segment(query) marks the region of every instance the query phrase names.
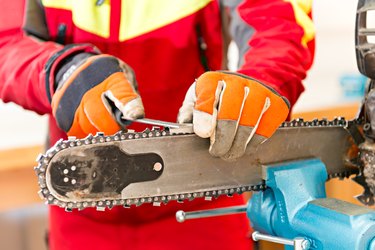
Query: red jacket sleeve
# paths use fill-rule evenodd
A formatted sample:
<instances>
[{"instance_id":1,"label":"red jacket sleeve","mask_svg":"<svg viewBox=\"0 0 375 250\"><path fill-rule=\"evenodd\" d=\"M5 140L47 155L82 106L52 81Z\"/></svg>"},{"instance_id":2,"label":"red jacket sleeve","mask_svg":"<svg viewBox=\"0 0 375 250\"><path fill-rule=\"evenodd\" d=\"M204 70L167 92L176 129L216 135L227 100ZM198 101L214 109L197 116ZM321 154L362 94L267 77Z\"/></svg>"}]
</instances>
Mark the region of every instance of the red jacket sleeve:
<instances>
[{"instance_id":1,"label":"red jacket sleeve","mask_svg":"<svg viewBox=\"0 0 375 250\"><path fill-rule=\"evenodd\" d=\"M304 89L301 81L306 77L306 72L312 64L314 52L314 29L311 17L311 1L289 0L247 0L239 8L239 12L243 20L256 30L249 42L250 48L245 55L244 63L238 71L267 83L287 98L293 106Z\"/></svg>"},{"instance_id":2,"label":"red jacket sleeve","mask_svg":"<svg viewBox=\"0 0 375 250\"><path fill-rule=\"evenodd\" d=\"M9 1L0 9L0 98L5 102L14 102L27 109L35 111L40 114L51 113L50 104L48 100L46 91L45 70L45 66L50 57L63 47L52 42L41 42L24 34L22 29L23 19L24 7L24 1L13 0L15 1Z\"/></svg>"}]
</instances>

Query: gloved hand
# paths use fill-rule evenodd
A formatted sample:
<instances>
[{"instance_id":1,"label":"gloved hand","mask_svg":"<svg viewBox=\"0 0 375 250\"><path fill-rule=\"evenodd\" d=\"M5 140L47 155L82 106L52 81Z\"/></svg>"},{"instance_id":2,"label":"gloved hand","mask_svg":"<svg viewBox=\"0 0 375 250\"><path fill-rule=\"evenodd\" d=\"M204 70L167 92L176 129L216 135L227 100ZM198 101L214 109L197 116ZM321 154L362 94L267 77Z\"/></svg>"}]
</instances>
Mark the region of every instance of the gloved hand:
<instances>
[{"instance_id":1,"label":"gloved hand","mask_svg":"<svg viewBox=\"0 0 375 250\"><path fill-rule=\"evenodd\" d=\"M70 135L82 138L91 133L102 132L108 134L112 134L120 130L120 126L116 123L113 112L116 107L123 113L123 117L128 120L132 120L144 117L144 108L140 97L137 92L136 81L132 69L122 61L115 57L107 55L95 55L87 53L80 53L72 58L69 62L65 63L58 71L55 78L55 92L52 98L52 110L57 122L58 126Z\"/></svg>"},{"instance_id":2,"label":"gloved hand","mask_svg":"<svg viewBox=\"0 0 375 250\"><path fill-rule=\"evenodd\" d=\"M224 159L231 160L241 157L244 153L248 144L260 144L272 135L281 123L286 119L289 112L289 102L274 90L258 81L237 73L223 72L207 72L202 75L192 84L187 93L182 106L179 111L178 122L181 123L193 122L194 132L199 136L205 138L210 137L210 146L209 150L210 154Z\"/></svg>"}]
</instances>

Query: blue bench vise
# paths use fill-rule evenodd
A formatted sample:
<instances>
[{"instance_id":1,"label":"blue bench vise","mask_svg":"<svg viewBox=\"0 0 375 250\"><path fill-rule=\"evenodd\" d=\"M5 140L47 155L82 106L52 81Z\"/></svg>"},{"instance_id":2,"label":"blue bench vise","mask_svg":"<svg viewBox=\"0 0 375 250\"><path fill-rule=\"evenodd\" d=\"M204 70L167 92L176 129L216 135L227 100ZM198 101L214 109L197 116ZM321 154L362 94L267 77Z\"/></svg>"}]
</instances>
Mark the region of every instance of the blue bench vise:
<instances>
[{"instance_id":1,"label":"blue bench vise","mask_svg":"<svg viewBox=\"0 0 375 250\"><path fill-rule=\"evenodd\" d=\"M245 206L241 206L191 212L177 211L176 216L177 221L182 222L188 219L193 219L246 212L254 231L252 236L255 241L264 240L284 244L286 250L375 250L375 210L336 199L326 197L325 184L328 177L324 163L318 159L308 159L263 166L262 172L267 188L262 191L256 192Z\"/></svg>"},{"instance_id":2,"label":"blue bench vise","mask_svg":"<svg viewBox=\"0 0 375 250\"><path fill-rule=\"evenodd\" d=\"M290 244L285 246L285 250L296 249L353 250L375 250L375 210L339 200L326 197L325 184L327 177L326 167L323 162L318 159L310 159L272 165L263 167L264 179L268 188L264 191L258 192L253 195L247 206L247 214L251 222L253 229L257 231L253 236L254 240L265 239L263 234L268 235L271 241Z\"/></svg>"}]
</instances>

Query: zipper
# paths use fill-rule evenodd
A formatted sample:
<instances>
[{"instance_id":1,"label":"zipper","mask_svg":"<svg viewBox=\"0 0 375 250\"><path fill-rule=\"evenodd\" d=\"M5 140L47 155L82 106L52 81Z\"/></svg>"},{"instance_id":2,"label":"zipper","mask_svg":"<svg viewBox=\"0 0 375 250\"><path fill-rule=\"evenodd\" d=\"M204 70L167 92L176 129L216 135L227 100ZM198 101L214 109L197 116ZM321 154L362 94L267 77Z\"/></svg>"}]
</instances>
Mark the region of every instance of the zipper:
<instances>
[{"instance_id":1,"label":"zipper","mask_svg":"<svg viewBox=\"0 0 375 250\"><path fill-rule=\"evenodd\" d=\"M58 26L57 34L56 37L55 42L63 45L64 43L65 45L67 25L64 23L60 23Z\"/></svg>"}]
</instances>

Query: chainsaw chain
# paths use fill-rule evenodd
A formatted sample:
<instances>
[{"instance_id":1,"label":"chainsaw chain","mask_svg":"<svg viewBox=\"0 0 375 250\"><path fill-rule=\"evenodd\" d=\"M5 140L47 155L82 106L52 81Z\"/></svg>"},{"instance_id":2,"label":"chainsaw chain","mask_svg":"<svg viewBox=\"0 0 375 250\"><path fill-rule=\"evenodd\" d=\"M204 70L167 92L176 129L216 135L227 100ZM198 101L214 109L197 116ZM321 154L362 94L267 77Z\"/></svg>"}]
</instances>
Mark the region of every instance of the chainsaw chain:
<instances>
[{"instance_id":1,"label":"chainsaw chain","mask_svg":"<svg viewBox=\"0 0 375 250\"><path fill-rule=\"evenodd\" d=\"M186 193L164 196L154 196L146 198L119 199L113 200L88 201L78 202L69 202L61 201L48 190L46 183L46 170L48 165L55 154L65 149L70 148L78 147L82 145L89 145L115 141L133 140L165 136L173 136L181 133L174 133L173 129L166 128L162 130L158 127L154 127L141 132L130 131L126 132L120 131L113 135L107 136L102 133L98 133L94 136L90 135L83 139L77 139L74 137L68 137L68 140L60 140L44 154L40 154L37 158L38 166L34 168L37 175L40 188L39 194L41 198L45 200L47 204L54 205L64 208L68 211L75 209L81 210L88 207L96 207L98 211L103 211L107 208L111 209L114 206L120 205L128 208L133 205L138 206L144 203L151 203L155 206L159 206L163 203L167 203L173 200L180 202L197 198L203 198L207 201L222 195L232 196L236 194L242 194L243 192L264 190L266 187L265 183L254 185L244 186L236 188L215 190L203 192ZM338 126L346 128L352 124L358 124L362 121L356 120L348 121L340 117L333 120L322 119L320 120L316 119L311 121L305 121L299 118L291 121L282 123L280 127L323 127ZM353 173L348 171L348 172L330 174L327 178L345 178Z\"/></svg>"}]
</instances>

